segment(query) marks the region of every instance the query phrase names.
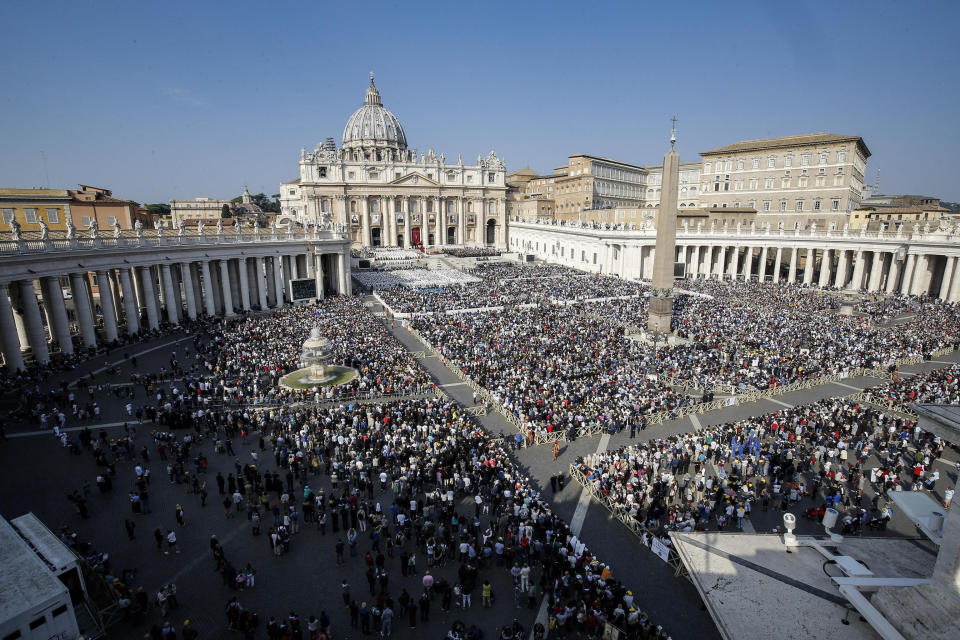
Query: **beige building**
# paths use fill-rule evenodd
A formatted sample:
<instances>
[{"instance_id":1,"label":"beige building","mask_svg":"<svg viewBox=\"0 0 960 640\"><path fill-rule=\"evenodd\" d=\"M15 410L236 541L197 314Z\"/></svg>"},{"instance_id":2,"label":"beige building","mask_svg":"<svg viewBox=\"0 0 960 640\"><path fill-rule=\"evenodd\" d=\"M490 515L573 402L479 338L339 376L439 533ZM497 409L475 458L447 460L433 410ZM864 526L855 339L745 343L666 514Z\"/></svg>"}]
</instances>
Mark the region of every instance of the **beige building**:
<instances>
[{"instance_id":1,"label":"beige building","mask_svg":"<svg viewBox=\"0 0 960 640\"><path fill-rule=\"evenodd\" d=\"M702 160L700 200L702 206L711 208L746 207L755 209L760 213L848 212L858 208L862 198L864 174L870 152L861 137L819 133L739 142L700 153Z\"/></svg>"},{"instance_id":2,"label":"beige building","mask_svg":"<svg viewBox=\"0 0 960 640\"><path fill-rule=\"evenodd\" d=\"M919 195L875 195L864 199L860 207L849 214L849 227L854 228L868 227L872 230L883 224L894 230L899 223L911 226L915 223L922 225L927 224L938 225L941 218L951 218L955 217L950 210L942 206L939 198Z\"/></svg>"},{"instance_id":3,"label":"beige building","mask_svg":"<svg viewBox=\"0 0 960 640\"><path fill-rule=\"evenodd\" d=\"M104 188L81 184L77 190L68 190L72 198L71 215L74 226L80 229L88 229L94 219L98 225L101 230L112 228L115 222L119 225L121 229L132 229L138 219L147 228L152 227L152 215L136 202L113 197L112 191Z\"/></svg>"},{"instance_id":4,"label":"beige building","mask_svg":"<svg viewBox=\"0 0 960 640\"><path fill-rule=\"evenodd\" d=\"M67 190L53 189L14 189L2 188L0 192L0 231L11 231L13 220L19 225L22 231L39 231L41 220L52 230L64 230L67 226L67 219L70 215L72 200Z\"/></svg>"},{"instance_id":5,"label":"beige building","mask_svg":"<svg viewBox=\"0 0 960 640\"><path fill-rule=\"evenodd\" d=\"M230 207L232 203L231 200L223 200L203 197L187 200L170 200L172 222L175 227L181 222L195 225L197 221L202 220L206 221L221 219L223 205Z\"/></svg>"}]
</instances>

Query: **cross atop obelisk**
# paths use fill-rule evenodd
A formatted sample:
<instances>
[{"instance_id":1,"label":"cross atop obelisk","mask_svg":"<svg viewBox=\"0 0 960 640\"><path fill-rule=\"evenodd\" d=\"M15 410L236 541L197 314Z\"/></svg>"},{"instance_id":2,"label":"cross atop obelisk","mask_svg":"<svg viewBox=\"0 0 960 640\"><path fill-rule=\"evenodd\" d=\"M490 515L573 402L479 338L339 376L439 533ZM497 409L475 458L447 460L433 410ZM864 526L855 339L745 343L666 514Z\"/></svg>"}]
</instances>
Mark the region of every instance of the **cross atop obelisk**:
<instances>
[{"instance_id":1,"label":"cross atop obelisk","mask_svg":"<svg viewBox=\"0 0 960 640\"><path fill-rule=\"evenodd\" d=\"M670 142L671 147L664 159L660 206L656 221L656 237L653 279L649 302L648 329L655 332L669 333L671 328L673 293L674 263L676 248L676 222L679 176L679 156L675 150L676 134L676 117L671 117L672 125Z\"/></svg>"}]
</instances>

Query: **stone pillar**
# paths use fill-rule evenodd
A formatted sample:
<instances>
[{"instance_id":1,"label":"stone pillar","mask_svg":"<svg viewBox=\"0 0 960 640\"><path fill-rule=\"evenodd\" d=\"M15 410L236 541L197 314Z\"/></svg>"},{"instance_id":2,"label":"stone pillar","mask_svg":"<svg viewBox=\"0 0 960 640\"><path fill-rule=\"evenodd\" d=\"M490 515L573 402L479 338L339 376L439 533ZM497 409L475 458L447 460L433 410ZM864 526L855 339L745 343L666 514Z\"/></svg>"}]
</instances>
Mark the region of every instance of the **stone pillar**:
<instances>
[{"instance_id":1,"label":"stone pillar","mask_svg":"<svg viewBox=\"0 0 960 640\"><path fill-rule=\"evenodd\" d=\"M676 261L684 265L685 272L689 272L689 268L687 264L687 246L684 245L677 248L677 254Z\"/></svg>"},{"instance_id":2,"label":"stone pillar","mask_svg":"<svg viewBox=\"0 0 960 640\"><path fill-rule=\"evenodd\" d=\"M911 293L916 263L916 254L907 254L905 265L903 271L903 276L900 289L900 293L906 295Z\"/></svg>"},{"instance_id":3,"label":"stone pillar","mask_svg":"<svg viewBox=\"0 0 960 640\"><path fill-rule=\"evenodd\" d=\"M835 288L842 288L846 285L849 278L850 266L850 250L844 249L840 251L838 262L838 267L836 275L835 284Z\"/></svg>"},{"instance_id":4,"label":"stone pillar","mask_svg":"<svg viewBox=\"0 0 960 640\"><path fill-rule=\"evenodd\" d=\"M719 245L719 254L717 260L717 265L715 271L716 279L723 280L724 274L726 267L727 255L727 249L726 245Z\"/></svg>"},{"instance_id":5,"label":"stone pillar","mask_svg":"<svg viewBox=\"0 0 960 640\"><path fill-rule=\"evenodd\" d=\"M87 291L86 274L77 272L70 274L71 288L79 331L83 344L89 347L95 347L97 343L94 321Z\"/></svg>"},{"instance_id":6,"label":"stone pillar","mask_svg":"<svg viewBox=\"0 0 960 640\"><path fill-rule=\"evenodd\" d=\"M459 244L466 245L468 241L467 236L466 215L464 203L462 196L454 199L456 209L458 217L458 234Z\"/></svg>"},{"instance_id":7,"label":"stone pillar","mask_svg":"<svg viewBox=\"0 0 960 640\"><path fill-rule=\"evenodd\" d=\"M199 263L189 263L189 270L190 278L194 294L194 299L196 304L198 316L204 313L204 295L202 287L201 278L200 274L201 270Z\"/></svg>"},{"instance_id":8,"label":"stone pillar","mask_svg":"<svg viewBox=\"0 0 960 640\"><path fill-rule=\"evenodd\" d=\"M47 313L48 320L51 326L52 333L58 344L62 353L69 355L74 353L69 321L58 277L53 276L41 278L41 288Z\"/></svg>"},{"instance_id":9,"label":"stone pillar","mask_svg":"<svg viewBox=\"0 0 960 640\"><path fill-rule=\"evenodd\" d=\"M282 286L288 302L293 302L290 298L290 288L289 284L292 279L296 279L296 274L297 266L295 257L287 255L282 257L281 259L283 270L283 279Z\"/></svg>"},{"instance_id":10,"label":"stone pillar","mask_svg":"<svg viewBox=\"0 0 960 640\"><path fill-rule=\"evenodd\" d=\"M902 271L902 266L901 261L897 260L896 253L891 253L890 258L890 265L888 271L888 275L885 289L885 293L892 294L898 291L898 286Z\"/></svg>"},{"instance_id":11,"label":"stone pillar","mask_svg":"<svg viewBox=\"0 0 960 640\"><path fill-rule=\"evenodd\" d=\"M960 302L960 259L955 259L955 263L953 271L948 299L949 302Z\"/></svg>"},{"instance_id":12,"label":"stone pillar","mask_svg":"<svg viewBox=\"0 0 960 640\"><path fill-rule=\"evenodd\" d=\"M312 253L307 256L312 266L311 271L313 272L312 277L315 278L317 294L318 298L322 299L326 297L325 286L323 262L323 254L317 255Z\"/></svg>"},{"instance_id":13,"label":"stone pillar","mask_svg":"<svg viewBox=\"0 0 960 640\"><path fill-rule=\"evenodd\" d=\"M931 256L926 254L921 254L917 256L914 272L913 282L911 286L911 292L915 295L924 295L928 293L931 278L930 269Z\"/></svg>"},{"instance_id":14,"label":"stone pillar","mask_svg":"<svg viewBox=\"0 0 960 640\"><path fill-rule=\"evenodd\" d=\"M804 270L803 283L809 285L813 283L815 256L815 249L809 247L806 251L805 266Z\"/></svg>"},{"instance_id":15,"label":"stone pillar","mask_svg":"<svg viewBox=\"0 0 960 640\"><path fill-rule=\"evenodd\" d=\"M261 311L266 311L268 308L268 290L266 274L267 267L266 263L266 259L262 257L255 258L256 264L256 271L257 289Z\"/></svg>"},{"instance_id":16,"label":"stone pillar","mask_svg":"<svg viewBox=\"0 0 960 640\"><path fill-rule=\"evenodd\" d=\"M410 205L409 198L402 200L404 220L404 248L410 249L412 245L412 217L410 213Z\"/></svg>"},{"instance_id":17,"label":"stone pillar","mask_svg":"<svg viewBox=\"0 0 960 640\"><path fill-rule=\"evenodd\" d=\"M693 248L693 251L691 263L691 267L692 277L695 279L699 277L700 273L700 246L696 244Z\"/></svg>"},{"instance_id":18,"label":"stone pillar","mask_svg":"<svg viewBox=\"0 0 960 640\"><path fill-rule=\"evenodd\" d=\"M276 307L281 308L284 306L285 294L283 287L281 267L281 262L279 256L273 256L273 269Z\"/></svg>"},{"instance_id":19,"label":"stone pillar","mask_svg":"<svg viewBox=\"0 0 960 640\"><path fill-rule=\"evenodd\" d=\"M654 275L649 299L647 328L651 331L670 333L673 307L674 261L677 234L676 223L679 174L679 157L671 141L671 148L665 156L663 167L662 195L655 240L656 256L654 263Z\"/></svg>"},{"instance_id":20,"label":"stone pillar","mask_svg":"<svg viewBox=\"0 0 960 640\"><path fill-rule=\"evenodd\" d=\"M766 274L768 253L768 246L763 246L761 250L760 256L758 264L758 268L757 273L759 282L764 282Z\"/></svg>"},{"instance_id":21,"label":"stone pillar","mask_svg":"<svg viewBox=\"0 0 960 640\"><path fill-rule=\"evenodd\" d=\"M237 268L239 284L241 307L244 312L250 311L250 295L247 264L246 258L239 258L237 262Z\"/></svg>"},{"instance_id":22,"label":"stone pillar","mask_svg":"<svg viewBox=\"0 0 960 640\"><path fill-rule=\"evenodd\" d=\"M227 260L219 260L220 278L224 311L224 317L231 317L235 315L233 307L233 301L230 283L229 265Z\"/></svg>"},{"instance_id":23,"label":"stone pillar","mask_svg":"<svg viewBox=\"0 0 960 640\"><path fill-rule=\"evenodd\" d=\"M13 309L9 297L8 283L0 282L0 343L7 371L11 373L25 369L19 338L14 320Z\"/></svg>"},{"instance_id":24,"label":"stone pillar","mask_svg":"<svg viewBox=\"0 0 960 640\"><path fill-rule=\"evenodd\" d=\"M854 251L854 265L851 288L859 291L862 287L865 264L865 258L862 250L858 249Z\"/></svg>"},{"instance_id":25,"label":"stone pillar","mask_svg":"<svg viewBox=\"0 0 960 640\"><path fill-rule=\"evenodd\" d=\"M729 273L731 280L736 280L738 275L739 249L738 245L731 247L731 252L729 269Z\"/></svg>"},{"instance_id":26,"label":"stone pillar","mask_svg":"<svg viewBox=\"0 0 960 640\"><path fill-rule=\"evenodd\" d=\"M368 198L364 197L362 201L361 228L361 244L364 246L371 246L371 227L369 207L369 203Z\"/></svg>"},{"instance_id":27,"label":"stone pillar","mask_svg":"<svg viewBox=\"0 0 960 640\"><path fill-rule=\"evenodd\" d=\"M118 332L115 303L112 289L107 270L96 270L97 279L104 326L104 332L105 338L108 344L118 339Z\"/></svg>"},{"instance_id":28,"label":"stone pillar","mask_svg":"<svg viewBox=\"0 0 960 640\"><path fill-rule=\"evenodd\" d=\"M167 321L175 325L179 323L177 310L178 302L175 298L171 269L169 264L164 263L160 266L164 300L166 308Z\"/></svg>"},{"instance_id":29,"label":"stone pillar","mask_svg":"<svg viewBox=\"0 0 960 640\"><path fill-rule=\"evenodd\" d=\"M885 265L885 252L877 251L873 251L867 287L868 291L873 292L879 291L881 280Z\"/></svg>"},{"instance_id":30,"label":"stone pillar","mask_svg":"<svg viewBox=\"0 0 960 640\"><path fill-rule=\"evenodd\" d=\"M832 249L824 249L821 261L820 275L818 285L822 288L829 286L831 273L832 261Z\"/></svg>"},{"instance_id":31,"label":"stone pillar","mask_svg":"<svg viewBox=\"0 0 960 640\"><path fill-rule=\"evenodd\" d=\"M28 341L36 361L41 364L47 364L50 360L46 331L39 308L39 302L34 287L33 280L19 280L18 285L23 309Z\"/></svg>"},{"instance_id":32,"label":"stone pillar","mask_svg":"<svg viewBox=\"0 0 960 640\"><path fill-rule=\"evenodd\" d=\"M778 246L776 250L774 261L772 276L772 282L776 283L780 281L780 277L783 246Z\"/></svg>"},{"instance_id":33,"label":"stone pillar","mask_svg":"<svg viewBox=\"0 0 960 640\"><path fill-rule=\"evenodd\" d=\"M435 246L440 246L445 243L445 239L444 235L445 233L441 199L437 198L435 200L435 225L436 229L435 234Z\"/></svg>"},{"instance_id":34,"label":"stone pillar","mask_svg":"<svg viewBox=\"0 0 960 640\"><path fill-rule=\"evenodd\" d=\"M216 316L216 308L213 285L210 266L210 260L202 260L200 263L204 304L206 316Z\"/></svg>"},{"instance_id":35,"label":"stone pillar","mask_svg":"<svg viewBox=\"0 0 960 640\"><path fill-rule=\"evenodd\" d=\"M339 278L339 295L351 295L351 285L349 271L349 264L346 260L344 250L341 250L337 255L338 264L337 267Z\"/></svg>"},{"instance_id":36,"label":"stone pillar","mask_svg":"<svg viewBox=\"0 0 960 640\"><path fill-rule=\"evenodd\" d=\"M186 303L186 313L189 320L195 320L197 317L197 302L195 297L195 293L190 263L184 261L180 266L182 285L184 291Z\"/></svg>"},{"instance_id":37,"label":"stone pillar","mask_svg":"<svg viewBox=\"0 0 960 640\"><path fill-rule=\"evenodd\" d=\"M126 325L126 332L129 334L136 334L139 330L139 309L136 299L136 294L129 268L125 267L119 269L119 277L124 306Z\"/></svg>"},{"instance_id":38,"label":"stone pillar","mask_svg":"<svg viewBox=\"0 0 960 640\"><path fill-rule=\"evenodd\" d=\"M744 257L744 263L743 267L744 281L748 283L751 279L752 273L753 251L754 249L751 245L745 248Z\"/></svg>"},{"instance_id":39,"label":"stone pillar","mask_svg":"<svg viewBox=\"0 0 960 640\"><path fill-rule=\"evenodd\" d=\"M938 296L942 301L948 301L951 283L958 259L956 256L948 256L945 262L943 273L941 280Z\"/></svg>"}]
</instances>

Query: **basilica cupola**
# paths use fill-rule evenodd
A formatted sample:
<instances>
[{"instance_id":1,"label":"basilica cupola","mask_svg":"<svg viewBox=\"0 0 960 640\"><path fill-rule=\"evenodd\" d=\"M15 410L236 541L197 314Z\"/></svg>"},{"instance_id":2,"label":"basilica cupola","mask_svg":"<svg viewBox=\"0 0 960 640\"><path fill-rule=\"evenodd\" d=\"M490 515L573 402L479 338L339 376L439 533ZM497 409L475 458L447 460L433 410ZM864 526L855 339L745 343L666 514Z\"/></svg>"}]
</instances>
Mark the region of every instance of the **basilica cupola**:
<instances>
[{"instance_id":1,"label":"basilica cupola","mask_svg":"<svg viewBox=\"0 0 960 640\"><path fill-rule=\"evenodd\" d=\"M397 118L383 106L380 94L375 85L372 72L369 85L366 92L363 106L351 115L344 129L342 146L346 154L352 159L373 161L395 159L406 155L407 145L405 134Z\"/></svg>"}]
</instances>

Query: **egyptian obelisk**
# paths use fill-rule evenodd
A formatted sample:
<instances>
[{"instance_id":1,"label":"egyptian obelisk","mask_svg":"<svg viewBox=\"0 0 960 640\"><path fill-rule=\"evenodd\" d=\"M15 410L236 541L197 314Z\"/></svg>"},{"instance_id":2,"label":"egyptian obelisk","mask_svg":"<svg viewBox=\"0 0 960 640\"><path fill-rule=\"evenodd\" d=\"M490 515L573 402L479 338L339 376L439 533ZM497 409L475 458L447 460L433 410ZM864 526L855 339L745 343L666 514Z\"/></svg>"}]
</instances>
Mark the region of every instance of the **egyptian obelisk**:
<instances>
[{"instance_id":1,"label":"egyptian obelisk","mask_svg":"<svg viewBox=\"0 0 960 640\"><path fill-rule=\"evenodd\" d=\"M679 156L675 150L676 134L674 116L670 140L671 148L664 158L660 205L656 223L656 238L652 287L649 300L648 330L653 332L670 333L672 312L677 206L679 175Z\"/></svg>"}]
</instances>

